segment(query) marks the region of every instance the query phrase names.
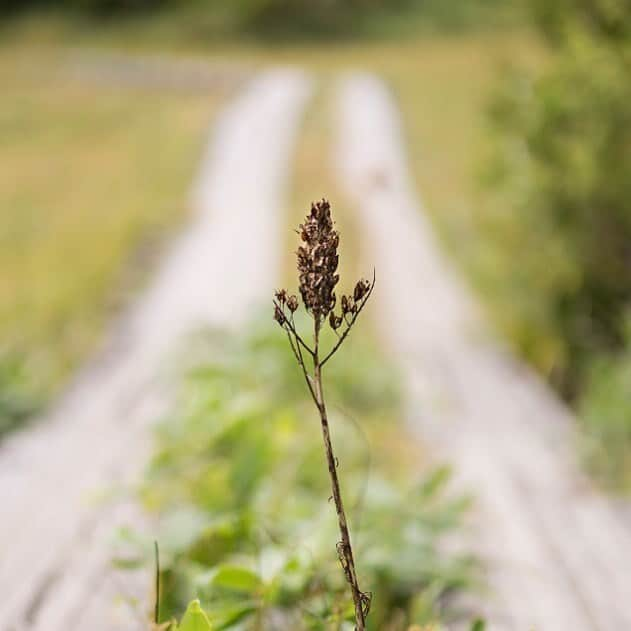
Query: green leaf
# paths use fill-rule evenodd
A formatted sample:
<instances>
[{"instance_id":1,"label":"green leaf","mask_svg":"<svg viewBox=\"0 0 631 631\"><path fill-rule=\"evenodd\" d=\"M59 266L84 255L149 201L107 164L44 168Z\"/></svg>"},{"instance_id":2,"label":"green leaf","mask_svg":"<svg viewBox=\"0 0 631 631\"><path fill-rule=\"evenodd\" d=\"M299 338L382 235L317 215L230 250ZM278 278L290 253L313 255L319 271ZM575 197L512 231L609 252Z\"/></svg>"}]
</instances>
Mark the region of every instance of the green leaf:
<instances>
[{"instance_id":1,"label":"green leaf","mask_svg":"<svg viewBox=\"0 0 631 631\"><path fill-rule=\"evenodd\" d=\"M217 606L217 609L213 608L213 622L217 631L221 631L233 628L233 626L256 611L257 607L255 603L245 601L242 602Z\"/></svg>"},{"instance_id":2,"label":"green leaf","mask_svg":"<svg viewBox=\"0 0 631 631\"><path fill-rule=\"evenodd\" d=\"M189 604L180 624L177 628L177 631L212 631L212 627L206 614L201 607L199 600L192 600Z\"/></svg>"},{"instance_id":3,"label":"green leaf","mask_svg":"<svg viewBox=\"0 0 631 631\"><path fill-rule=\"evenodd\" d=\"M434 497L443 489L449 481L452 475L451 467L445 466L441 466L433 470L427 479L424 480L420 487L421 496L428 499Z\"/></svg>"},{"instance_id":4,"label":"green leaf","mask_svg":"<svg viewBox=\"0 0 631 631\"><path fill-rule=\"evenodd\" d=\"M472 624L471 629L471 631L485 631L486 627L486 624L484 620L480 619L476 619Z\"/></svg>"},{"instance_id":5,"label":"green leaf","mask_svg":"<svg viewBox=\"0 0 631 631\"><path fill-rule=\"evenodd\" d=\"M256 573L246 568L228 565L223 565L218 570L211 581L213 586L219 587L233 591L251 593L257 590L261 584L261 579Z\"/></svg>"}]
</instances>

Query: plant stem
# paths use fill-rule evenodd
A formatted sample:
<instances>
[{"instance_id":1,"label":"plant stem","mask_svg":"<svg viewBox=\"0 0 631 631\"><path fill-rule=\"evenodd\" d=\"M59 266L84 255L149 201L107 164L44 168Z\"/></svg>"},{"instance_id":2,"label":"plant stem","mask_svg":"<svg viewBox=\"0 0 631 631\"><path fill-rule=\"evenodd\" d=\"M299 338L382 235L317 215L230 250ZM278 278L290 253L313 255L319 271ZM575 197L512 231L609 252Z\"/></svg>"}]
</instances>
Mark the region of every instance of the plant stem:
<instances>
[{"instance_id":1,"label":"plant stem","mask_svg":"<svg viewBox=\"0 0 631 631\"><path fill-rule=\"evenodd\" d=\"M155 570L155 595L154 618L154 623L156 627L159 625L160 611L160 580L161 576L160 571L160 565L159 550L158 541L154 539Z\"/></svg>"},{"instance_id":2,"label":"plant stem","mask_svg":"<svg viewBox=\"0 0 631 631\"><path fill-rule=\"evenodd\" d=\"M337 515L341 540L338 544L338 552L346 579L350 586L355 610L356 631L365 631L366 625L365 621L364 596L360 589L356 571L349 530L340 489L339 481L337 473L337 461L335 457L330 436L330 432L322 384L322 365L319 360L318 349L320 322L316 318L315 325L315 347L313 356L314 368L315 400L320 416L324 445L331 483L333 497Z\"/></svg>"}]
</instances>

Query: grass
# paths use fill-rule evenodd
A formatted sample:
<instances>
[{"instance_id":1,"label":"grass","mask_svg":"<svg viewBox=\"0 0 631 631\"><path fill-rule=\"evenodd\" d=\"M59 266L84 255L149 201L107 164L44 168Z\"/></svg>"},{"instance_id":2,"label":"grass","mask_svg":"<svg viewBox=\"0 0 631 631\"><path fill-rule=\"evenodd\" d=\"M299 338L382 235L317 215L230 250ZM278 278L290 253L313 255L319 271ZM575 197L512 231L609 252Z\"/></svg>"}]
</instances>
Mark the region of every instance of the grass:
<instances>
[{"instance_id":1,"label":"grass","mask_svg":"<svg viewBox=\"0 0 631 631\"><path fill-rule=\"evenodd\" d=\"M61 53L0 49L0 81L5 88L0 116L0 205L3 214L0 229L0 336L0 363L4 362L0 386L0 432L21 418L13 405L1 403L12 398L11 388L19 381L21 397L37 401L52 392L96 345L105 320L145 274L152 248L187 211L187 191L215 108L220 100L218 94L160 93L73 80L65 70Z\"/></svg>"}]
</instances>

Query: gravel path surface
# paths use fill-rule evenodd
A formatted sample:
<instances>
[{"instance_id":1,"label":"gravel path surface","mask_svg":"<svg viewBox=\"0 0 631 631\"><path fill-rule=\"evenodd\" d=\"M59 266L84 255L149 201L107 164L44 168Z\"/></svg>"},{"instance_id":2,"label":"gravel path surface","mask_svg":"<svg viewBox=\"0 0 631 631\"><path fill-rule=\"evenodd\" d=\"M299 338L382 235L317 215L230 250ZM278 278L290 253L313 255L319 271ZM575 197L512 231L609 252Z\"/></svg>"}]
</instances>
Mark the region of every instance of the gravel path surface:
<instances>
[{"instance_id":1,"label":"gravel path surface","mask_svg":"<svg viewBox=\"0 0 631 631\"><path fill-rule=\"evenodd\" d=\"M109 349L84 370L53 411L33 427L6 440L0 448L0 631L112 631L143 628L144 607L137 612L114 598L137 596L146 604L151 587L148 576L117 572L110 567L112 533L117 525L132 523L138 528L144 521L136 507L116 493L113 498L97 497L105 489L131 483L144 466L150 448L151 424L165 409L169 400L168 380L159 368L184 334L202 324L235 325L246 315L248 305L268 299L277 277L280 227L278 210L282 207L292 147L311 85L306 77L296 71L273 71L253 80L219 118L193 190L194 214L191 223L175 243L148 290L116 328Z\"/></svg>"},{"instance_id":2,"label":"gravel path surface","mask_svg":"<svg viewBox=\"0 0 631 631\"><path fill-rule=\"evenodd\" d=\"M406 374L410 425L439 456L454 463L459 483L475 492L477 500L471 544L487 562L490 594L484 607L492 631L620 631L631 628L631 536L607 501L598 495L582 475L573 459L575 440L570 414L536 377L516 361L489 336L469 296L445 263L410 180L398 111L387 88L373 76L353 75L343 81L338 92L336 153L343 188L356 200L369 265L376 266L378 279L375 296L382 335Z\"/></svg>"}]
</instances>

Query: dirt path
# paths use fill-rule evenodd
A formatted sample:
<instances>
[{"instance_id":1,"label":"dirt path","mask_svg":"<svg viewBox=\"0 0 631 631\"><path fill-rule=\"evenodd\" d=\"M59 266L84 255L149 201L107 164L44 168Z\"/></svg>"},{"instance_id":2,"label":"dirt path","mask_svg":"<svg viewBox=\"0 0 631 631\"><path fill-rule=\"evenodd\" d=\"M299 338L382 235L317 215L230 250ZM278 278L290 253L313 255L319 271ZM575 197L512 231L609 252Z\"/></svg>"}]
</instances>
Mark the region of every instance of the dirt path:
<instances>
[{"instance_id":1,"label":"dirt path","mask_svg":"<svg viewBox=\"0 0 631 631\"><path fill-rule=\"evenodd\" d=\"M0 630L5 631L112 631L141 628L143 612L133 612L123 604L113 607L115 595L138 596L146 603L149 583L146 576L117 573L109 567L112 549L107 545L117 525L143 522L138 510L125 499L96 497L105 489L132 482L145 463L150 446L150 422L160 416L170 398L166 380L158 368L183 334L201 324L236 325L247 313L247 306L268 298L277 276L280 227L278 214L286 186L290 154L301 113L310 89L308 80L299 73L278 70L253 80L219 119L193 193L194 216L190 226L176 242L146 294L117 328L110 350L83 371L57 408L30 430L9 438L0 449Z\"/></svg>"},{"instance_id":2,"label":"dirt path","mask_svg":"<svg viewBox=\"0 0 631 631\"><path fill-rule=\"evenodd\" d=\"M339 87L337 155L345 190L355 196L370 260L378 270L376 301L382 334L406 375L411 427L437 452L437 456L453 462L460 482L477 496L473 543L487 562L490 594L486 611L492 631L620 631L631 628L631 536L606 500L596 494L573 460L574 444L573 423L566 410L534 375L520 365L488 335L467 295L444 261L410 182L398 112L385 86L372 76L351 76Z\"/></svg>"}]
</instances>

